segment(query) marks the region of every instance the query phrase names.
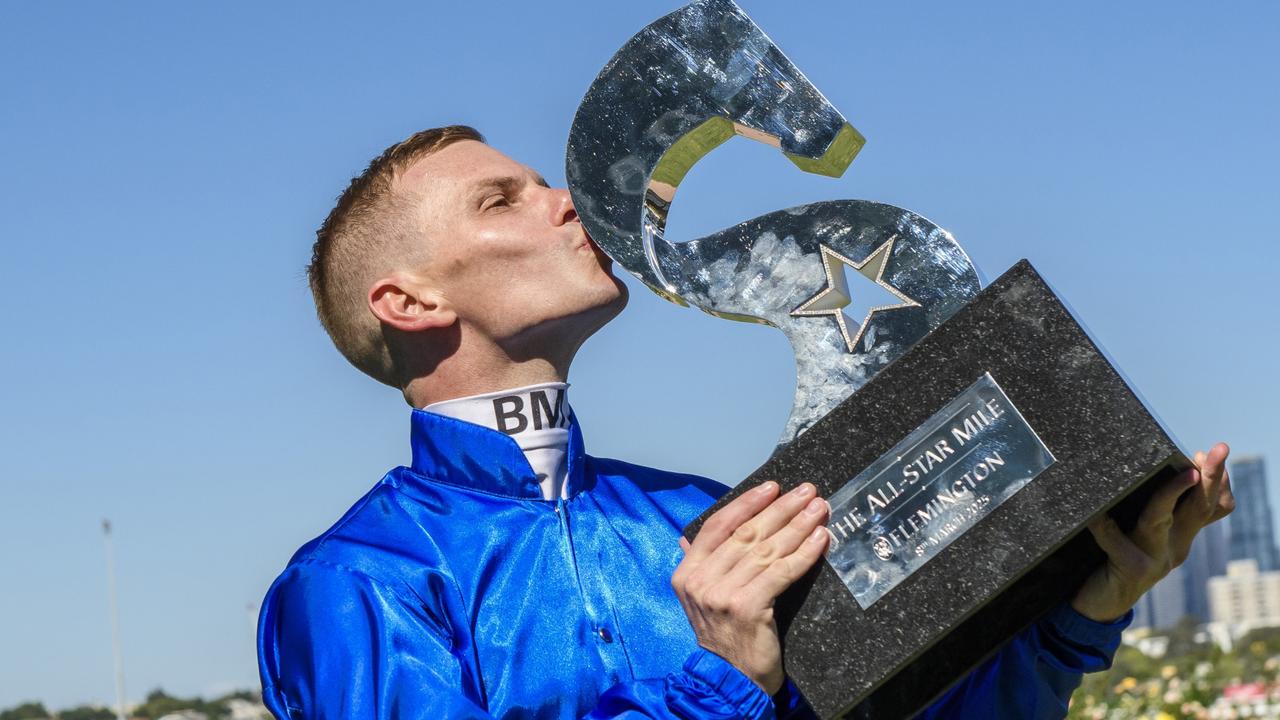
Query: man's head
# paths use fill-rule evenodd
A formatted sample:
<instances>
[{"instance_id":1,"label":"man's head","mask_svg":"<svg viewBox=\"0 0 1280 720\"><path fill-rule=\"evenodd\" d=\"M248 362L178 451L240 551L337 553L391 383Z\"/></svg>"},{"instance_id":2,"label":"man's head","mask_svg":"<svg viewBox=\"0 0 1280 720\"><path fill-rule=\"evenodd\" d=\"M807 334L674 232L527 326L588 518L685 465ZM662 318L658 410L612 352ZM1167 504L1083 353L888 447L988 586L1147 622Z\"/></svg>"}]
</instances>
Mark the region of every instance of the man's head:
<instances>
[{"instance_id":1,"label":"man's head","mask_svg":"<svg viewBox=\"0 0 1280 720\"><path fill-rule=\"evenodd\" d=\"M552 189L532 170L488 146L475 130L460 125L420 132L384 152L347 188L319 231L308 273L320 320L341 352L358 368L381 382L401 388L465 346L468 351L511 357L515 362L544 354L565 365L588 336L620 311L626 300L625 288L609 271L609 260L586 238L566 190Z\"/></svg>"}]
</instances>

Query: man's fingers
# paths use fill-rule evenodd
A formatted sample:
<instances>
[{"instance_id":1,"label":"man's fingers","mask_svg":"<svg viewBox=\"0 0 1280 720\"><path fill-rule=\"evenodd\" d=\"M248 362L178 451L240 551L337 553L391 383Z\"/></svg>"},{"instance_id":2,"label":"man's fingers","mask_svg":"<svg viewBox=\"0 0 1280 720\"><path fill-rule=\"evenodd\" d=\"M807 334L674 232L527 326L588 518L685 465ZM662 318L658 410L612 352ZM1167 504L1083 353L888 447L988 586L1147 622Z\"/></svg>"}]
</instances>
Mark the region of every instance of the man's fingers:
<instances>
[{"instance_id":1,"label":"man's fingers","mask_svg":"<svg viewBox=\"0 0 1280 720\"><path fill-rule=\"evenodd\" d=\"M1199 507L1188 502L1179 507L1175 512L1173 522L1168 534L1168 554L1174 567L1182 564L1189 553L1191 545L1196 535L1209 521L1209 514L1201 511Z\"/></svg>"},{"instance_id":2,"label":"man's fingers","mask_svg":"<svg viewBox=\"0 0 1280 720\"><path fill-rule=\"evenodd\" d=\"M1140 522L1147 520L1156 520L1171 517L1179 499L1186 491L1200 480L1200 473L1194 469L1190 469L1168 480L1153 493L1142 513Z\"/></svg>"},{"instance_id":3,"label":"man's fingers","mask_svg":"<svg viewBox=\"0 0 1280 720\"><path fill-rule=\"evenodd\" d=\"M739 496L708 518L686 552L686 558L696 561L704 558L717 548L743 524L755 516L775 499L779 491L778 483L771 481L767 481L759 486Z\"/></svg>"},{"instance_id":4,"label":"man's fingers","mask_svg":"<svg viewBox=\"0 0 1280 720\"><path fill-rule=\"evenodd\" d=\"M1175 509L1172 526L1169 532L1169 553L1175 566L1180 565L1187 557L1195 537L1202 528L1223 516L1234 507L1234 498L1230 497L1229 490L1225 490L1228 480L1225 460L1229 450L1225 444L1219 443L1207 453L1196 453L1196 460L1200 469L1199 485L1191 491L1193 497L1182 503ZM1225 505L1223 500L1224 490L1228 496Z\"/></svg>"},{"instance_id":5,"label":"man's fingers","mask_svg":"<svg viewBox=\"0 0 1280 720\"><path fill-rule=\"evenodd\" d=\"M1193 508L1192 503L1182 503L1175 512L1173 525L1169 533L1169 551L1175 566L1183 563L1189 553L1194 539L1201 529L1231 513L1235 507L1235 500L1229 485L1229 476L1225 470L1212 506L1203 511L1198 507Z\"/></svg>"},{"instance_id":6,"label":"man's fingers","mask_svg":"<svg viewBox=\"0 0 1280 720\"><path fill-rule=\"evenodd\" d=\"M1235 510L1236 502L1231 488L1229 472L1225 472L1223 478L1222 491L1218 498L1218 502L1208 522L1212 523L1225 517Z\"/></svg>"},{"instance_id":7,"label":"man's fingers","mask_svg":"<svg viewBox=\"0 0 1280 720\"><path fill-rule=\"evenodd\" d=\"M691 546L689 542L685 537L681 536L679 539L679 543L682 551L687 554L689 551Z\"/></svg>"},{"instance_id":8,"label":"man's fingers","mask_svg":"<svg viewBox=\"0 0 1280 720\"><path fill-rule=\"evenodd\" d=\"M1097 543L1113 563L1128 567L1135 567L1141 563L1149 561L1150 557L1126 535L1109 515L1104 514L1089 524L1088 528Z\"/></svg>"},{"instance_id":9,"label":"man's fingers","mask_svg":"<svg viewBox=\"0 0 1280 720\"><path fill-rule=\"evenodd\" d=\"M816 487L809 483L803 483L777 499L754 517L741 525L726 539L699 562L701 571L713 576L728 575L740 562L747 561L757 553L772 553L770 538L795 518L816 495Z\"/></svg>"},{"instance_id":10,"label":"man's fingers","mask_svg":"<svg viewBox=\"0 0 1280 720\"><path fill-rule=\"evenodd\" d=\"M829 506L823 498L814 497L788 523L773 534L748 550L725 575L725 582L732 587L742 587L746 585L778 559L792 554L799 548L809 534L816 528L824 525L829 513Z\"/></svg>"},{"instance_id":11,"label":"man's fingers","mask_svg":"<svg viewBox=\"0 0 1280 720\"><path fill-rule=\"evenodd\" d=\"M1208 480L1206 491L1211 507L1217 505L1227 474L1226 462L1230 449L1226 444L1221 442L1216 444L1198 465L1203 476Z\"/></svg>"},{"instance_id":12,"label":"man's fingers","mask_svg":"<svg viewBox=\"0 0 1280 720\"><path fill-rule=\"evenodd\" d=\"M1192 488L1186 493L1186 497L1177 503L1173 513L1175 526L1189 527L1202 526L1208 523L1216 505L1221 491L1221 477L1214 478L1207 475L1201 470L1192 470L1187 471L1196 477L1196 481Z\"/></svg>"},{"instance_id":13,"label":"man's fingers","mask_svg":"<svg viewBox=\"0 0 1280 720\"><path fill-rule=\"evenodd\" d=\"M1219 442L1213 446L1209 452L1205 457L1204 463L1201 463L1201 467L1206 473L1210 473L1213 468L1223 468L1231 450L1225 442ZM1207 463L1208 467L1204 467Z\"/></svg>"},{"instance_id":14,"label":"man's fingers","mask_svg":"<svg viewBox=\"0 0 1280 720\"><path fill-rule=\"evenodd\" d=\"M1170 537L1177 550L1174 555L1176 561L1184 556L1193 538L1202 527L1225 515L1222 496L1227 484L1228 475L1225 462L1229 449L1224 443L1218 443L1207 453L1195 452L1194 461L1198 469L1198 483L1188 494L1188 498L1176 506L1173 515L1173 524ZM1233 507L1235 502L1231 499L1226 504Z\"/></svg>"},{"instance_id":15,"label":"man's fingers","mask_svg":"<svg viewBox=\"0 0 1280 720\"><path fill-rule=\"evenodd\" d=\"M1200 472L1200 481L1195 492L1199 495L1200 502L1198 503L1203 509L1207 510L1211 505L1213 501L1211 495L1213 491L1212 483L1205 481L1204 465L1208 454L1198 449L1192 458L1195 469ZM1190 504L1192 504L1185 501L1179 504L1178 511Z\"/></svg>"},{"instance_id":16,"label":"man's fingers","mask_svg":"<svg viewBox=\"0 0 1280 720\"><path fill-rule=\"evenodd\" d=\"M1158 557L1166 553L1170 530L1173 524L1173 512L1179 498L1187 489L1200 480L1197 470L1188 470L1167 481L1154 492L1140 515L1132 538L1145 553Z\"/></svg>"},{"instance_id":17,"label":"man's fingers","mask_svg":"<svg viewBox=\"0 0 1280 720\"><path fill-rule=\"evenodd\" d=\"M770 603L779 595L812 568L815 563L821 558L829 542L829 536L825 526L817 526L807 535L794 552L776 559L743 588L743 593L754 602Z\"/></svg>"}]
</instances>

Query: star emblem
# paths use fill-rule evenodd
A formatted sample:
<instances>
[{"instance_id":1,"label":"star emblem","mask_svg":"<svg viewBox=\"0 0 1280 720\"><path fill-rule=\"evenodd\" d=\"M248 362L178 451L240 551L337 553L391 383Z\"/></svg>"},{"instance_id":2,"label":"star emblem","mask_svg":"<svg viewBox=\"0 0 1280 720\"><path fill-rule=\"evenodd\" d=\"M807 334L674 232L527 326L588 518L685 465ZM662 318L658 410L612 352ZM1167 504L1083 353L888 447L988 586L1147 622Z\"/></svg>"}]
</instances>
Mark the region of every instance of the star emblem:
<instances>
[{"instance_id":1,"label":"star emblem","mask_svg":"<svg viewBox=\"0 0 1280 720\"><path fill-rule=\"evenodd\" d=\"M791 316L820 316L829 315L834 318L845 340L849 352L853 353L873 315L880 311L921 305L882 279L896 239L896 233L860 262L855 262L825 245L820 245L820 253L826 278L826 287L792 311ZM849 320L841 310L852 302L843 268L847 265L902 301L896 304L872 306L857 327L856 333L851 334L848 326Z\"/></svg>"}]
</instances>

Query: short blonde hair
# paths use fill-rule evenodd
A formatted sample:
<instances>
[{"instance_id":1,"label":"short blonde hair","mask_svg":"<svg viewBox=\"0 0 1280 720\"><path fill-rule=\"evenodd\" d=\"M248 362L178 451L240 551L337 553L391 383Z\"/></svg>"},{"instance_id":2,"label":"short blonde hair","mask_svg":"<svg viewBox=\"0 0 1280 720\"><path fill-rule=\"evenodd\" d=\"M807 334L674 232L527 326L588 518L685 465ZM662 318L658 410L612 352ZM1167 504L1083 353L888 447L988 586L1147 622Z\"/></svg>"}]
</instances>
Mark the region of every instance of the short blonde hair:
<instances>
[{"instance_id":1,"label":"short blonde hair","mask_svg":"<svg viewBox=\"0 0 1280 720\"><path fill-rule=\"evenodd\" d=\"M397 371L393 348L387 344L380 322L368 307L366 298L370 283L400 263L417 261L413 254L422 244L417 236L420 230L409 218L408 199L394 189L395 180L416 161L462 139L484 142L483 135L469 126L455 125L421 131L390 147L372 161L362 174L353 178L316 234L316 239L307 273L319 320L340 352L357 368L380 382L400 389L404 380Z\"/></svg>"}]
</instances>

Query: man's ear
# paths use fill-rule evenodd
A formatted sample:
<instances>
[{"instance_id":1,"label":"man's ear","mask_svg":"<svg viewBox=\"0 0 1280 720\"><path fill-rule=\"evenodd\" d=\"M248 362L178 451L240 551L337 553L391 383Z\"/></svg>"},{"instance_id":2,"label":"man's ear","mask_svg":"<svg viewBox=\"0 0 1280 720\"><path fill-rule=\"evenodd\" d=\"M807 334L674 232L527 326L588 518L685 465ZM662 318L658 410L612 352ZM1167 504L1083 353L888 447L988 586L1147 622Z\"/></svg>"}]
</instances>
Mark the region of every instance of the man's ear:
<instances>
[{"instance_id":1,"label":"man's ear","mask_svg":"<svg viewBox=\"0 0 1280 720\"><path fill-rule=\"evenodd\" d=\"M452 326L457 320L456 313L441 293L413 276L402 273L396 273L373 282L368 293L368 304L373 313L383 323L402 332L415 332Z\"/></svg>"}]
</instances>

